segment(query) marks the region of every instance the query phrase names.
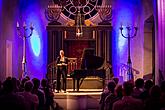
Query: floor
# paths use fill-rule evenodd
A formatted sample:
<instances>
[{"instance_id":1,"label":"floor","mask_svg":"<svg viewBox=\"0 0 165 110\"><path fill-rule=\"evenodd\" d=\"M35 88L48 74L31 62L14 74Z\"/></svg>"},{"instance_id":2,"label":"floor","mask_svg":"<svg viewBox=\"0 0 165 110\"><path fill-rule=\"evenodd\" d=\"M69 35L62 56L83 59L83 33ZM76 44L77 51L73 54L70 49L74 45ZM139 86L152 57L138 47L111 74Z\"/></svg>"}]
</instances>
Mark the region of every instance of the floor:
<instances>
[{"instance_id":1,"label":"floor","mask_svg":"<svg viewBox=\"0 0 165 110\"><path fill-rule=\"evenodd\" d=\"M60 106L61 110L98 110L99 108L99 104L100 96L102 92L102 89L81 89L77 92L78 91L73 91L73 89L67 89L67 91L65 94L64 91L62 91L58 93L57 94L55 90L54 93L55 96L54 97L55 102Z\"/></svg>"}]
</instances>

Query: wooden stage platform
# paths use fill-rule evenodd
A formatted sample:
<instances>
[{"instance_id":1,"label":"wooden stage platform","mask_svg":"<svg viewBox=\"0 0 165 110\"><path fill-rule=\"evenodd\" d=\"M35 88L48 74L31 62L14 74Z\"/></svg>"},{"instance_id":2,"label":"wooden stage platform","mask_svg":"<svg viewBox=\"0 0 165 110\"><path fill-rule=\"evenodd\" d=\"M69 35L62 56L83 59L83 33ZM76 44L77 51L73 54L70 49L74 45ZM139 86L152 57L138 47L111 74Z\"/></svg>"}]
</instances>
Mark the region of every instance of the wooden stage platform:
<instances>
[{"instance_id":1,"label":"wooden stage platform","mask_svg":"<svg viewBox=\"0 0 165 110\"><path fill-rule=\"evenodd\" d=\"M67 89L67 92L65 93L62 91L58 93L57 94L55 90L54 92L54 96L55 94L54 99L57 104L58 102L58 104L61 108L61 110L99 110L99 104L100 96L102 92L102 89L80 89L80 91L79 92L75 91L72 90L74 89Z\"/></svg>"}]
</instances>

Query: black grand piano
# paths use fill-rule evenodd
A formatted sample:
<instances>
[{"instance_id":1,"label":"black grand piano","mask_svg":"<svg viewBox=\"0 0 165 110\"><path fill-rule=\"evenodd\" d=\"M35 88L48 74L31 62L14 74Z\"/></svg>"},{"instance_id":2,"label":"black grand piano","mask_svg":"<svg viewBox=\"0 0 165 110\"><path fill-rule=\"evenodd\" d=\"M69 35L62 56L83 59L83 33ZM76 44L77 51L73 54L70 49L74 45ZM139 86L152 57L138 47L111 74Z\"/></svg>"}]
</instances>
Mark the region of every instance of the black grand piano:
<instances>
[{"instance_id":1,"label":"black grand piano","mask_svg":"<svg viewBox=\"0 0 165 110\"><path fill-rule=\"evenodd\" d=\"M103 69L97 69L99 68L103 65L104 61L104 58L97 56L94 55L94 49L90 48L85 48L87 49L84 49L81 62L81 69L77 69L73 71L74 72L70 74L70 77L73 78L73 91L75 91L75 86L78 88L76 88L78 92L79 90L79 89L84 79L85 78L89 76L96 76L102 78L103 82L103 89L105 84L105 79L106 75L105 74L105 70ZM77 80L77 87L76 85L75 81L76 82Z\"/></svg>"}]
</instances>

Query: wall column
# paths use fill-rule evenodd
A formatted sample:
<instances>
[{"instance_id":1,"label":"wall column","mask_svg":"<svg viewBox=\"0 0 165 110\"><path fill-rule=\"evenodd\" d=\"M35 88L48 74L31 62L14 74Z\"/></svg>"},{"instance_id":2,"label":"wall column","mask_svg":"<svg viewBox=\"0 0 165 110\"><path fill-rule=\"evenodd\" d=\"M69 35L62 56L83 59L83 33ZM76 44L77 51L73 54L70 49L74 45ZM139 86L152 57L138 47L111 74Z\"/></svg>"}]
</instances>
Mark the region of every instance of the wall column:
<instances>
[{"instance_id":1,"label":"wall column","mask_svg":"<svg viewBox=\"0 0 165 110\"><path fill-rule=\"evenodd\" d=\"M162 80L165 80L165 30L164 32L165 28L165 0L157 0L157 18L158 16L157 21L157 28L156 33L157 31L156 44L156 67L155 82L156 84L160 84Z\"/></svg>"}]
</instances>

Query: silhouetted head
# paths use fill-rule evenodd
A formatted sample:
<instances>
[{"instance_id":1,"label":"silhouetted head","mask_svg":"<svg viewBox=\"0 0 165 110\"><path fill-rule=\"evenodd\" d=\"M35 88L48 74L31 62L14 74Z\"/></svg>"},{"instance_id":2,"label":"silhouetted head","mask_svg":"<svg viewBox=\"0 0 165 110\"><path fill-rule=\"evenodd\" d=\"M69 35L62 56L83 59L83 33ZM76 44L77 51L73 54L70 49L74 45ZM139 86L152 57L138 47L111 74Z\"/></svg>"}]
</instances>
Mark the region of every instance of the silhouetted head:
<instances>
[{"instance_id":1,"label":"silhouetted head","mask_svg":"<svg viewBox=\"0 0 165 110\"><path fill-rule=\"evenodd\" d=\"M24 85L27 80L28 82L28 79L27 78L23 78L21 81L21 87L24 88Z\"/></svg>"},{"instance_id":2,"label":"silhouetted head","mask_svg":"<svg viewBox=\"0 0 165 110\"><path fill-rule=\"evenodd\" d=\"M26 80L24 87L25 87L25 91L30 92L32 91L33 85L32 81L28 80L27 82Z\"/></svg>"},{"instance_id":3,"label":"silhouetted head","mask_svg":"<svg viewBox=\"0 0 165 110\"><path fill-rule=\"evenodd\" d=\"M34 88L37 89L40 87L40 80L36 78L33 78L32 81L34 85Z\"/></svg>"},{"instance_id":4,"label":"silhouetted head","mask_svg":"<svg viewBox=\"0 0 165 110\"><path fill-rule=\"evenodd\" d=\"M114 92L114 90L116 86L116 84L113 80L109 82L108 85L108 90L112 92L113 94Z\"/></svg>"},{"instance_id":5,"label":"silhouetted head","mask_svg":"<svg viewBox=\"0 0 165 110\"><path fill-rule=\"evenodd\" d=\"M147 91L148 90L154 85L153 81L149 80L147 80L144 85L144 87Z\"/></svg>"},{"instance_id":6,"label":"silhouetted head","mask_svg":"<svg viewBox=\"0 0 165 110\"><path fill-rule=\"evenodd\" d=\"M161 94L161 90L159 86L155 85L156 86L151 87L150 92L150 96L155 98L159 98Z\"/></svg>"},{"instance_id":7,"label":"silhouetted head","mask_svg":"<svg viewBox=\"0 0 165 110\"><path fill-rule=\"evenodd\" d=\"M24 77L27 78L29 81L30 79L30 77L28 76Z\"/></svg>"},{"instance_id":8,"label":"silhouetted head","mask_svg":"<svg viewBox=\"0 0 165 110\"><path fill-rule=\"evenodd\" d=\"M42 79L41 84L42 87L46 87L48 84L48 83L47 79Z\"/></svg>"},{"instance_id":9,"label":"silhouetted head","mask_svg":"<svg viewBox=\"0 0 165 110\"><path fill-rule=\"evenodd\" d=\"M12 79L12 81L14 92L18 92L17 81L18 80L14 77L12 77L11 81Z\"/></svg>"},{"instance_id":10,"label":"silhouetted head","mask_svg":"<svg viewBox=\"0 0 165 110\"><path fill-rule=\"evenodd\" d=\"M12 92L14 87L13 88L12 80L10 79L6 79L3 83L3 89L5 93L11 93Z\"/></svg>"},{"instance_id":11,"label":"silhouetted head","mask_svg":"<svg viewBox=\"0 0 165 110\"><path fill-rule=\"evenodd\" d=\"M126 82L124 82L123 85L123 95L130 96L131 95L133 91L133 87L135 87L132 85L134 84L128 81Z\"/></svg>"},{"instance_id":12,"label":"silhouetted head","mask_svg":"<svg viewBox=\"0 0 165 110\"><path fill-rule=\"evenodd\" d=\"M143 88L144 84L144 80L142 78L138 78L135 82L135 86L138 88Z\"/></svg>"}]
</instances>

